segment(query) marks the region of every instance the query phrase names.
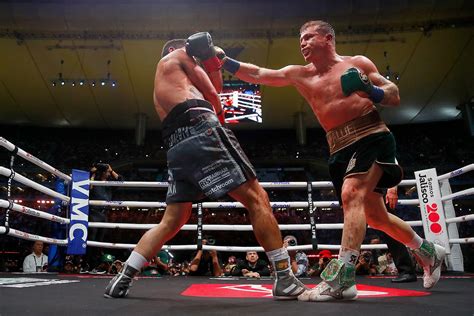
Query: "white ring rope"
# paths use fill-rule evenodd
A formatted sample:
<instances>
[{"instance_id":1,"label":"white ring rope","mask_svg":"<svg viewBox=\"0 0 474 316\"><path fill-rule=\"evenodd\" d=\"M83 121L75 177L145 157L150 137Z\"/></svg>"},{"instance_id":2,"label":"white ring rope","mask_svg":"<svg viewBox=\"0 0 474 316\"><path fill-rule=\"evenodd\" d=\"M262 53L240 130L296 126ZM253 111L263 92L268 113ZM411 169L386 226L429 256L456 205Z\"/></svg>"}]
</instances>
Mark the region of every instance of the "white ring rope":
<instances>
[{"instance_id":1,"label":"white ring rope","mask_svg":"<svg viewBox=\"0 0 474 316\"><path fill-rule=\"evenodd\" d=\"M24 232L9 228L8 235L31 241L38 240L51 244L54 244L62 246L67 246L67 239L64 240L49 238ZM261 247L252 247L230 246L214 246L202 245L203 250L214 250L224 252L236 252L257 251L262 252L265 250ZM87 246L97 247L119 249L131 249L135 248L136 244L112 243L91 241L87 241ZM173 250L197 250L197 245L163 245L162 249ZM448 241L452 244L459 244L474 243L474 237L467 238L463 238L451 239ZM387 249L387 244L366 244L361 246L361 250L372 249ZM338 245L319 244L318 249L338 250L342 246ZM288 247L288 250L313 250L313 245L299 245L301 246ZM6 234L6 228L0 225L0 234Z\"/></svg>"},{"instance_id":2,"label":"white ring rope","mask_svg":"<svg viewBox=\"0 0 474 316\"><path fill-rule=\"evenodd\" d=\"M92 222L90 222L88 227L97 228L108 228L113 229L117 228L124 229L150 229L160 224L145 224L123 223ZM204 224L202 229L205 231L253 231L252 225L233 225L211 224ZM310 230L310 224L279 224L279 230ZM316 224L316 229L323 230L343 229L343 223L323 223L319 224ZM197 230L197 224L185 224L180 230L193 231ZM406 223L413 227L422 226L422 220L416 221L406 221Z\"/></svg>"},{"instance_id":3,"label":"white ring rope","mask_svg":"<svg viewBox=\"0 0 474 316\"><path fill-rule=\"evenodd\" d=\"M224 252L240 252L253 251L264 252L263 247L257 246L250 246L246 247L242 246L215 246L203 245L202 248L204 250L214 250ZM136 244L114 243L101 242L91 241L87 241L87 246L118 249L131 249L135 248ZM162 250L197 250L197 245L163 245ZM367 244L365 245L361 245L361 250L372 249L387 249L387 244ZM318 249L338 250L342 246L338 245L318 244ZM313 245L300 245L298 246L288 247L288 250L313 250Z\"/></svg>"},{"instance_id":4,"label":"white ring rope","mask_svg":"<svg viewBox=\"0 0 474 316\"><path fill-rule=\"evenodd\" d=\"M11 143L3 137L0 137L0 145L10 151L14 151L16 146L17 150L17 155L32 163L57 176L67 182L71 182L71 177L65 174L58 170L36 157L27 152Z\"/></svg>"},{"instance_id":5,"label":"white ring rope","mask_svg":"<svg viewBox=\"0 0 474 316\"><path fill-rule=\"evenodd\" d=\"M155 182L133 181L97 181L93 180L89 182L91 185L102 186L129 187L146 187L167 188L169 183L165 182ZM307 188L307 182L260 182L261 186L265 188ZM461 168L455 170L442 175L438 176L438 181L452 178L474 170L474 163ZM311 183L314 188L332 188L333 186L332 181L316 181ZM398 186L411 186L416 185L416 179L409 179L407 180L402 180Z\"/></svg>"},{"instance_id":6,"label":"white ring rope","mask_svg":"<svg viewBox=\"0 0 474 316\"><path fill-rule=\"evenodd\" d=\"M452 200L455 198L471 195L474 195L474 188L471 188L463 190L444 196L443 196L441 200L444 201L448 200Z\"/></svg>"},{"instance_id":7,"label":"white ring rope","mask_svg":"<svg viewBox=\"0 0 474 316\"><path fill-rule=\"evenodd\" d=\"M469 214L471 215L458 216L460 217L447 218L446 221L447 224L463 222L470 221L474 220L474 214Z\"/></svg>"},{"instance_id":8,"label":"white ring rope","mask_svg":"<svg viewBox=\"0 0 474 316\"><path fill-rule=\"evenodd\" d=\"M10 202L5 200L0 199L0 208L5 208L5 209L9 208L11 210L28 215L35 217L44 219L62 224L69 224L70 220L69 219L50 214L49 213L38 210L24 206L19 204L13 203L10 204Z\"/></svg>"},{"instance_id":9,"label":"white ring rope","mask_svg":"<svg viewBox=\"0 0 474 316\"><path fill-rule=\"evenodd\" d=\"M13 236L21 239L34 241L37 240L42 241L49 244L54 244L62 246L66 246L68 245L68 241L67 239L61 240L63 239L57 239L46 237L41 236L28 233L18 230L10 228L7 231L7 228L3 226L0 226L0 235L4 234L8 231L7 235Z\"/></svg>"},{"instance_id":10,"label":"white ring rope","mask_svg":"<svg viewBox=\"0 0 474 316\"><path fill-rule=\"evenodd\" d=\"M449 239L450 244L463 244L474 243L474 237L468 237L466 238L461 238Z\"/></svg>"},{"instance_id":11,"label":"white ring rope","mask_svg":"<svg viewBox=\"0 0 474 316\"><path fill-rule=\"evenodd\" d=\"M16 181L26 185L43 193L50 196L61 199L63 201L68 202L70 201L70 197L66 196L46 187L31 180L27 178L22 175L4 167L0 167L0 175L2 175L8 178L9 177L13 174L13 175L12 179Z\"/></svg>"},{"instance_id":12,"label":"white ring rope","mask_svg":"<svg viewBox=\"0 0 474 316\"><path fill-rule=\"evenodd\" d=\"M124 207L159 207L166 208L166 202L157 202L135 201L112 201L94 200L90 200L88 205L97 206ZM218 209L245 208L240 202L202 202L202 208ZM308 208L308 202L300 201L296 201L288 202L280 201L278 202L270 202L271 208L286 208L290 207L299 208ZM313 201L313 207L339 207L339 201ZM418 205L419 201L416 199L410 199L406 200L399 200L397 205ZM197 208L197 204L192 204L193 208Z\"/></svg>"}]
</instances>

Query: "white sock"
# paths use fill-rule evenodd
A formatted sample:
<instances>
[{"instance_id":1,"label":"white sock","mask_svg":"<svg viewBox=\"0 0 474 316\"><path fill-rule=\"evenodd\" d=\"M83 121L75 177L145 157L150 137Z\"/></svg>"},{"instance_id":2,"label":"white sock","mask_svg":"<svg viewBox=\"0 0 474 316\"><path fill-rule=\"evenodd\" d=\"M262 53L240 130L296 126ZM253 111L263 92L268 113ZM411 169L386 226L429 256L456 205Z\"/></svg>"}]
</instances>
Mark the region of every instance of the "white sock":
<instances>
[{"instance_id":1,"label":"white sock","mask_svg":"<svg viewBox=\"0 0 474 316\"><path fill-rule=\"evenodd\" d=\"M341 246L339 254L339 260L343 261L346 264L351 266L355 266L357 262L359 255L359 251L344 247Z\"/></svg>"},{"instance_id":2,"label":"white sock","mask_svg":"<svg viewBox=\"0 0 474 316\"><path fill-rule=\"evenodd\" d=\"M281 248L266 252L266 254L269 260L272 264L276 272L289 271L291 268L290 264L290 260L288 252L286 248L283 247Z\"/></svg>"},{"instance_id":3,"label":"white sock","mask_svg":"<svg viewBox=\"0 0 474 316\"><path fill-rule=\"evenodd\" d=\"M139 253L135 251L133 251L129 257L127 261L128 265L137 270L140 271L143 266L149 261Z\"/></svg>"},{"instance_id":4,"label":"white sock","mask_svg":"<svg viewBox=\"0 0 474 316\"><path fill-rule=\"evenodd\" d=\"M405 243L407 244L405 245L411 249L419 249L421 246L423 242L423 240L419 235L415 233L413 238L409 243Z\"/></svg>"}]
</instances>

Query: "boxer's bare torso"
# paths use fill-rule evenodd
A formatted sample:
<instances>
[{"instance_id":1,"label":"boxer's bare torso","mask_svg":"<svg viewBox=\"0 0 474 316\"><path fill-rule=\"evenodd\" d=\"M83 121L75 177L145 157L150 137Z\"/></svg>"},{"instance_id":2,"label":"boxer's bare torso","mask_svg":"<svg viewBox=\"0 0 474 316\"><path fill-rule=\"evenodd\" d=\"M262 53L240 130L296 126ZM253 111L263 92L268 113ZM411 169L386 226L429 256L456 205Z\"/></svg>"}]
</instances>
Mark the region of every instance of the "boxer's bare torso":
<instances>
[{"instance_id":1,"label":"boxer's bare torso","mask_svg":"<svg viewBox=\"0 0 474 316\"><path fill-rule=\"evenodd\" d=\"M329 68L323 71L318 70L313 63L305 66L289 66L287 75L293 84L300 93L308 102L323 128L327 131L372 111L375 109L372 101L355 93L347 97L343 93L341 88L340 77L348 68L355 67L366 73L370 73L370 67L364 57L358 56L353 57L337 56L338 61Z\"/></svg>"},{"instance_id":2,"label":"boxer's bare torso","mask_svg":"<svg viewBox=\"0 0 474 316\"><path fill-rule=\"evenodd\" d=\"M190 99L204 99L204 96L192 82L188 75L185 71L185 67L191 67L194 62L186 53L184 49L177 49L160 60L157 66L155 77L154 100L155 109L162 121L176 105Z\"/></svg>"}]
</instances>

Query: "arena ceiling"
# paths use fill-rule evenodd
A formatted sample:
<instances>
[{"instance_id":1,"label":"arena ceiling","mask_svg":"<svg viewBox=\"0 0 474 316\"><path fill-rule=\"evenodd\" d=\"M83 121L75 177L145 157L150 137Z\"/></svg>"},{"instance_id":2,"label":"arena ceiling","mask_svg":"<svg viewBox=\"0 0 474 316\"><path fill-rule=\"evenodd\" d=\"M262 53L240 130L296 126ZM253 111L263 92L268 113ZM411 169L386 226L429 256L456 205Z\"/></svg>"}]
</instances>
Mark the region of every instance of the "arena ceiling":
<instances>
[{"instance_id":1,"label":"arena ceiling","mask_svg":"<svg viewBox=\"0 0 474 316\"><path fill-rule=\"evenodd\" d=\"M337 51L342 55L363 54L372 59L382 73L387 73L387 65L393 78L398 75L401 95L401 107L394 109L382 109L382 115L390 125L450 120L460 117L459 105L467 102L474 97L474 31L474 0L332 0L290 1L196 0L160 1L142 0L44 1L0 1L0 124L21 126L135 128L137 113L145 113L148 119L148 129L161 127L152 104L154 71L163 43L170 38L184 37L197 31L210 31L216 43L241 59L266 67L279 68L289 64L303 64L304 60L299 52L298 31L300 25L308 19L325 19L336 27ZM288 128L293 126L295 112L305 112L306 127L319 126L309 107L293 88L278 88L262 87L263 107L263 128ZM51 82L58 77L61 71L63 78L92 80L109 77L117 82L117 87L70 84L53 86ZM241 125L242 128L255 128L255 125Z\"/></svg>"}]
</instances>

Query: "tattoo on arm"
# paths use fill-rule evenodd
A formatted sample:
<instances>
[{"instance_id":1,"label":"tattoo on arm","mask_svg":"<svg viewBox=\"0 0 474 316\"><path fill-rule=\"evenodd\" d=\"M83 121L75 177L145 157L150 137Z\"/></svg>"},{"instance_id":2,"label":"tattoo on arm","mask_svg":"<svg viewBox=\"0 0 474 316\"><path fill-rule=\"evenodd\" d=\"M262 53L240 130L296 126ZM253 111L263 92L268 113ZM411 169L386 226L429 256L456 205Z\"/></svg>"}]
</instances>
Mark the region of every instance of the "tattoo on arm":
<instances>
[{"instance_id":1,"label":"tattoo on arm","mask_svg":"<svg viewBox=\"0 0 474 316\"><path fill-rule=\"evenodd\" d=\"M399 103L399 90L396 84L395 84L389 80L388 80L383 76L379 74L378 75L377 81L377 86L378 86L384 90L384 99L382 103L382 105L398 105Z\"/></svg>"}]
</instances>

